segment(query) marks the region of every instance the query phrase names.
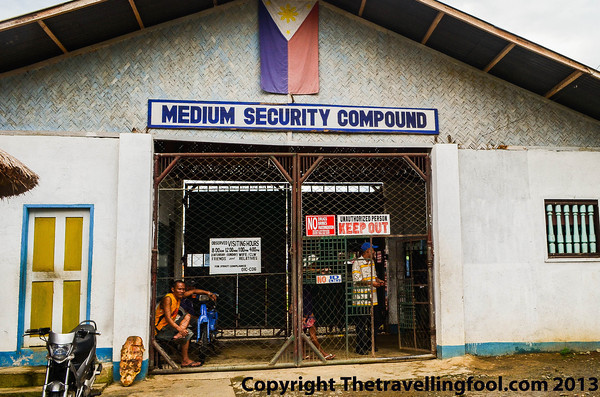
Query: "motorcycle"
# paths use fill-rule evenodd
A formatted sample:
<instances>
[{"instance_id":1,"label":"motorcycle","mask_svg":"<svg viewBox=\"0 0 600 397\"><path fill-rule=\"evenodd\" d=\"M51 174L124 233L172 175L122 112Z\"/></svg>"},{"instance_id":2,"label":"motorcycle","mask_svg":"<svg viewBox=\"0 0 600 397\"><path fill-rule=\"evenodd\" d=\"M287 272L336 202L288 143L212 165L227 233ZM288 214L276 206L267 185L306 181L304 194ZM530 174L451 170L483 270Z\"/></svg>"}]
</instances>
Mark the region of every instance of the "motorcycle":
<instances>
[{"instance_id":1,"label":"motorcycle","mask_svg":"<svg viewBox=\"0 0 600 397\"><path fill-rule=\"evenodd\" d=\"M196 328L196 343L198 343L202 352L207 353L212 352L214 353L217 349L217 343L216 345L218 328L217 329L218 314L216 308L216 302L212 300L206 295L199 295L194 305L198 314L198 318ZM218 297L218 294L214 294Z\"/></svg>"},{"instance_id":2,"label":"motorcycle","mask_svg":"<svg viewBox=\"0 0 600 397\"><path fill-rule=\"evenodd\" d=\"M91 396L92 389L96 376L100 374L103 366L96 359L96 335L100 335L96 323L92 320L84 320L69 333L55 333L49 328L28 329L24 332L26 336L38 336L45 342L48 351L45 378L41 397L86 397Z\"/></svg>"}]
</instances>

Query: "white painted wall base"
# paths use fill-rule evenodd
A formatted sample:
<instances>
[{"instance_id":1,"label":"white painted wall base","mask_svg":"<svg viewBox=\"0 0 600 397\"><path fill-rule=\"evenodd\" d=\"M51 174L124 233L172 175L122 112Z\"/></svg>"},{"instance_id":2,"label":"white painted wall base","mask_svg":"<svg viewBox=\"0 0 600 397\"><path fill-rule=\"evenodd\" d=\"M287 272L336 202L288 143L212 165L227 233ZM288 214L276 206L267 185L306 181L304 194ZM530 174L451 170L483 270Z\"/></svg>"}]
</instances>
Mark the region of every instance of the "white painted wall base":
<instances>
[{"instance_id":1,"label":"white painted wall base","mask_svg":"<svg viewBox=\"0 0 600 397\"><path fill-rule=\"evenodd\" d=\"M432 163L432 204L433 226L434 264L434 301L436 325L436 342L438 346L438 357L461 355L465 355L465 343L463 287L463 275L460 192L458 182L459 169L458 156L458 149L456 145L435 145L431 153Z\"/></svg>"},{"instance_id":2,"label":"white painted wall base","mask_svg":"<svg viewBox=\"0 0 600 397\"><path fill-rule=\"evenodd\" d=\"M153 139L150 134L122 134L119 141L119 162L116 243L114 296L113 363L113 376L119 380L120 351L128 336L140 336L143 340L146 351L143 358L147 365L150 330L149 321L150 317L149 304L151 297L151 259L152 237Z\"/></svg>"}]
</instances>

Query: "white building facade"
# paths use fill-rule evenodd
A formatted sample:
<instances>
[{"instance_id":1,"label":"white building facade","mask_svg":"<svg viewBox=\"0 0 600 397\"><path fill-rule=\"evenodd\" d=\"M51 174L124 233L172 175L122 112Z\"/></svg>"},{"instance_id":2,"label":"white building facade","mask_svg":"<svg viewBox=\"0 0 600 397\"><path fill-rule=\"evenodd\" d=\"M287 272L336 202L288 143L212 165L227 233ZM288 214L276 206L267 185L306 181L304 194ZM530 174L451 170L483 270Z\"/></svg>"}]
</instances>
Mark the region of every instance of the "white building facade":
<instances>
[{"instance_id":1,"label":"white building facade","mask_svg":"<svg viewBox=\"0 0 600 397\"><path fill-rule=\"evenodd\" d=\"M61 327L68 319L61 312L70 287L79 286L79 317L95 319L102 334L98 339L99 358L114 362L117 377L121 346L129 335L140 335L146 347L151 343L153 216L156 142L244 145L286 148L365 148L395 149L428 154L431 164L429 199L432 252L432 287L435 351L439 359L467 354L492 355L534 351L589 350L600 348L600 318L596 304L600 299L600 262L595 242L600 192L600 178L594 171L600 163L600 122L464 64L323 2L320 11L320 94L289 97L262 92L259 85L258 14L255 0L241 0L127 35L78 54L63 57L26 69L0 75L0 147L23 162L40 176L39 186L21 196L0 200L0 267L4 275L0 283L6 297L0 319L0 366L35 365L44 361L45 353L21 335L31 324L31 301L52 297L52 327ZM150 99L267 103L284 103L436 109L440 134L178 129L148 129L148 103ZM32 242L48 221L54 225L54 267L43 276L36 274ZM75 270L68 270L67 237L71 218L82 219L73 223L82 230L81 262ZM557 209L585 206L585 215L578 213L578 228L560 238L556 224ZM143 376L148 372L149 355L145 352ZM575 218L567 217L571 227Z\"/></svg>"}]
</instances>

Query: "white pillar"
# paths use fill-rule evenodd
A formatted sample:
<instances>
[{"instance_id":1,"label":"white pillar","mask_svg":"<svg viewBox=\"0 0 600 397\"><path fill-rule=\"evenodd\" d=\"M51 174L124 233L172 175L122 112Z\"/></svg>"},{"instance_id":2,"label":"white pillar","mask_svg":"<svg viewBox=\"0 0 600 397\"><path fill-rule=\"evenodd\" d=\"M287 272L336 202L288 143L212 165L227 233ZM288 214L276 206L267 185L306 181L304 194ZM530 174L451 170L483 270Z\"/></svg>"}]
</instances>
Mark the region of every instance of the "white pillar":
<instances>
[{"instance_id":1,"label":"white pillar","mask_svg":"<svg viewBox=\"0 0 600 397\"><path fill-rule=\"evenodd\" d=\"M153 140L150 134L123 133L120 137L119 150L118 184L115 269L113 343L113 375L116 380L120 379L119 374L120 351L128 336L141 336L145 349L142 371L138 378L146 377L148 367L149 319L150 319L149 304L151 297L151 268L152 222L153 154Z\"/></svg>"},{"instance_id":2,"label":"white pillar","mask_svg":"<svg viewBox=\"0 0 600 397\"><path fill-rule=\"evenodd\" d=\"M459 178L458 145L440 144L434 146L431 153L432 161L432 210L433 224L435 307L437 353L439 358L446 358L465 354L464 292L463 281L462 241Z\"/></svg>"}]
</instances>

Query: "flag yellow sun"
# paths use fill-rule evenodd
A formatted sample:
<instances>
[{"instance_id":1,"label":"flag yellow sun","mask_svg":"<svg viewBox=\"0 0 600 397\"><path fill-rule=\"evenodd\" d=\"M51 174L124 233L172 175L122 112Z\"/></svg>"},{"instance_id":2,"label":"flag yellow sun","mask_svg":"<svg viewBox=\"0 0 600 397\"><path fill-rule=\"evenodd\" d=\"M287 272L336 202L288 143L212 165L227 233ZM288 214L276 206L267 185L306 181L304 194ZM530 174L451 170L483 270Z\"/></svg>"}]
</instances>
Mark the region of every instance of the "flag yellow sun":
<instances>
[{"instance_id":1,"label":"flag yellow sun","mask_svg":"<svg viewBox=\"0 0 600 397\"><path fill-rule=\"evenodd\" d=\"M289 3L284 7L280 7L281 11L277 14L281 16L281 20L288 20L285 22L289 23L291 19L291 21L295 21L297 19L295 18L298 14L298 12L296 12L296 7L291 7Z\"/></svg>"}]
</instances>

